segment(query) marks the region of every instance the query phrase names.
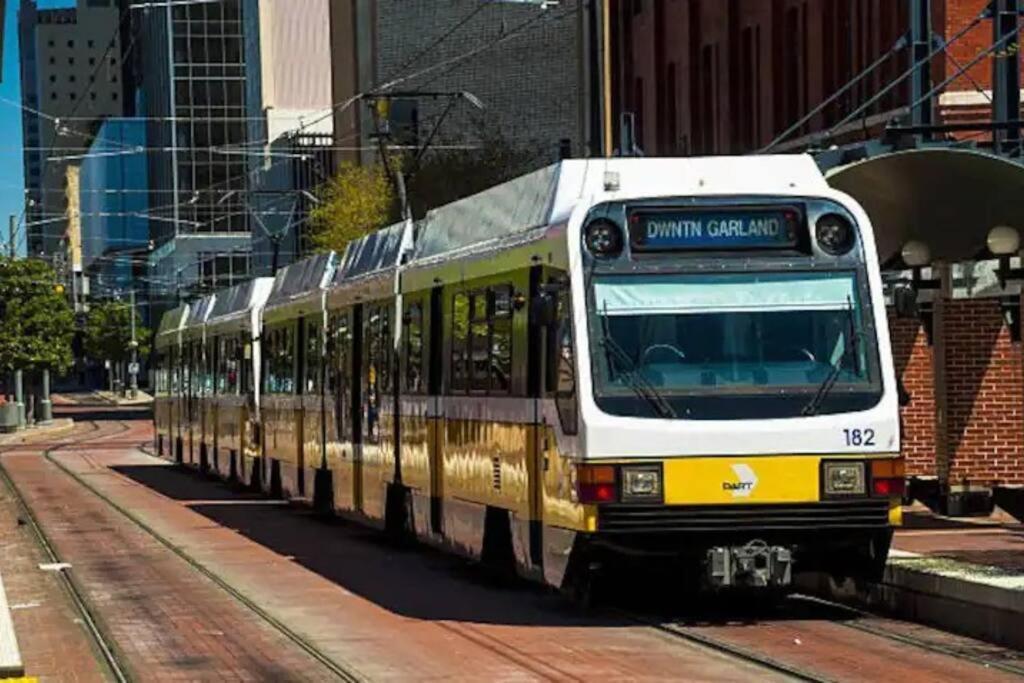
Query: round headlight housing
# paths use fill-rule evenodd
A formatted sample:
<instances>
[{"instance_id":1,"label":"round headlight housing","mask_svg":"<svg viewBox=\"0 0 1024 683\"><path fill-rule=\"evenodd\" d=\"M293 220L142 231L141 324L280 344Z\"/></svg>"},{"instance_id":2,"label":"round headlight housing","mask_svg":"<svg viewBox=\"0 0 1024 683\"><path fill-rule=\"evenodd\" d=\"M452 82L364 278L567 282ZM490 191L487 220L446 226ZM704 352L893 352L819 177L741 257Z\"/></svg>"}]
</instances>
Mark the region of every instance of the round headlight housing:
<instances>
[{"instance_id":1,"label":"round headlight housing","mask_svg":"<svg viewBox=\"0 0 1024 683\"><path fill-rule=\"evenodd\" d=\"M623 235L620 226L611 220L603 218L598 218L587 224L584 230L584 243L589 252L600 258L612 258L618 256L623 251Z\"/></svg>"},{"instance_id":2,"label":"round headlight housing","mask_svg":"<svg viewBox=\"0 0 1024 683\"><path fill-rule=\"evenodd\" d=\"M850 221L842 215L834 213L830 213L817 218L815 235L817 242L823 251L836 256L844 254L850 251L854 244L854 229Z\"/></svg>"}]
</instances>

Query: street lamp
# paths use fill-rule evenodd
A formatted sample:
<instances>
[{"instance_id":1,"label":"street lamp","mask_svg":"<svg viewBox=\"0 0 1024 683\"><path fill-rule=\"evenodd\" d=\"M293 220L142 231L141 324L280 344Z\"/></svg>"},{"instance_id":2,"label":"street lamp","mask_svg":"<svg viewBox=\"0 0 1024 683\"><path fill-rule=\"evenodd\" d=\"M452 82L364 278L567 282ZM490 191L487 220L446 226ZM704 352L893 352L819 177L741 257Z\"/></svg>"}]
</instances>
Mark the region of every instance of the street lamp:
<instances>
[{"instance_id":1,"label":"street lamp","mask_svg":"<svg viewBox=\"0 0 1024 683\"><path fill-rule=\"evenodd\" d=\"M997 225L990 230L986 239L987 248L998 259L997 276L1001 289L1005 290L1008 282L1024 280L1024 269L1011 267L1011 257L1020 251L1020 234L1016 228L1004 225ZM1021 341L1020 295L1005 295L1000 298L1000 304L1003 316L1009 330L1012 341Z\"/></svg>"}]
</instances>

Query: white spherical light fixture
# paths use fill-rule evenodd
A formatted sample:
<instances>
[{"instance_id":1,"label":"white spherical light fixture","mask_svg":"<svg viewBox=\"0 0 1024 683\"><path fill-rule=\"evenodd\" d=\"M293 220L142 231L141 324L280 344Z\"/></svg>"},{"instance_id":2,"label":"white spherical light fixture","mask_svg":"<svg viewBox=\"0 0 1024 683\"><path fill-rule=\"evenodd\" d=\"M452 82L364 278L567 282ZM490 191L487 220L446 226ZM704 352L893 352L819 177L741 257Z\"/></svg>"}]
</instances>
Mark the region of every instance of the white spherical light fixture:
<instances>
[{"instance_id":1,"label":"white spherical light fixture","mask_svg":"<svg viewBox=\"0 0 1024 683\"><path fill-rule=\"evenodd\" d=\"M997 256L1008 256L1016 254L1020 248L1020 235L1017 229L1009 226L996 226L989 231L986 242L988 248L991 253Z\"/></svg>"},{"instance_id":2,"label":"white spherical light fixture","mask_svg":"<svg viewBox=\"0 0 1024 683\"><path fill-rule=\"evenodd\" d=\"M931 262L931 256L929 246L921 241L914 240L906 242L901 251L901 257L903 261L908 267L915 268L926 266Z\"/></svg>"}]
</instances>

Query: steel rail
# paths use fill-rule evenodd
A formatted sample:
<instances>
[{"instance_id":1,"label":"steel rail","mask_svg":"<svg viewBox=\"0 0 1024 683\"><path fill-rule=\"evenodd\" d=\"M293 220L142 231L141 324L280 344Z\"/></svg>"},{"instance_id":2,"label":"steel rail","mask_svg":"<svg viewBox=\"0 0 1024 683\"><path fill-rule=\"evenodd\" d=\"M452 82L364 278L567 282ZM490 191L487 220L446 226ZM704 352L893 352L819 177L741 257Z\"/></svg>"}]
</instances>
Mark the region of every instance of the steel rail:
<instances>
[{"instance_id":1,"label":"steel rail","mask_svg":"<svg viewBox=\"0 0 1024 683\"><path fill-rule=\"evenodd\" d=\"M98 648L108 669L119 683L127 683L132 680L128 666L122 663L123 655L119 654L116 644L106 636L99 624L99 619L90 609L84 592L69 572L62 568L57 573L76 610L80 615L87 632ZM11 492L23 514L28 526L49 562L55 565L63 564L63 560L57 552L32 510L0 460L0 478ZM92 422L93 431L99 431L97 424ZM101 438L106 435L100 435L92 438ZM9 452L14 449L6 449L2 452ZM20 446L30 446L34 444L24 444Z\"/></svg>"},{"instance_id":2,"label":"steel rail","mask_svg":"<svg viewBox=\"0 0 1024 683\"><path fill-rule=\"evenodd\" d=\"M79 484L110 506L223 590L237 602L252 612L333 673L340 680L354 683L369 680L350 664L340 661L329 655L261 607L194 557L184 549L169 540L124 507L112 499L54 457L53 451L44 451L44 457Z\"/></svg>"},{"instance_id":3,"label":"steel rail","mask_svg":"<svg viewBox=\"0 0 1024 683\"><path fill-rule=\"evenodd\" d=\"M1024 667L1016 666L993 659L975 655L882 628L877 628L854 622L837 620L833 622L841 626L927 651L951 657L987 668L997 669L1015 675L1024 677ZM861 619L869 619L894 620L889 617L864 610L860 608L811 595L796 594L789 597L793 600L800 600L832 609L844 611Z\"/></svg>"}]
</instances>

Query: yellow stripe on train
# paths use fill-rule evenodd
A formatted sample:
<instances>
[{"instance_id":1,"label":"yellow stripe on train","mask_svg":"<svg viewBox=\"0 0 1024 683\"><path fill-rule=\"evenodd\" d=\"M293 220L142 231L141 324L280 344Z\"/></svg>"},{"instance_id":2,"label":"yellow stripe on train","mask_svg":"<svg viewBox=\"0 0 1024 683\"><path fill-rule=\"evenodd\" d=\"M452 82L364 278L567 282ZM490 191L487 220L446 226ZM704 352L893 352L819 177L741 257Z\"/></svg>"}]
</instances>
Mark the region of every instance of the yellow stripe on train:
<instances>
[{"instance_id":1,"label":"yellow stripe on train","mask_svg":"<svg viewBox=\"0 0 1024 683\"><path fill-rule=\"evenodd\" d=\"M680 458L663 461L665 503L682 505L707 504L805 503L820 501L820 473L822 460L845 459L851 456L793 456L714 457ZM864 455L856 459L867 459Z\"/></svg>"}]
</instances>

